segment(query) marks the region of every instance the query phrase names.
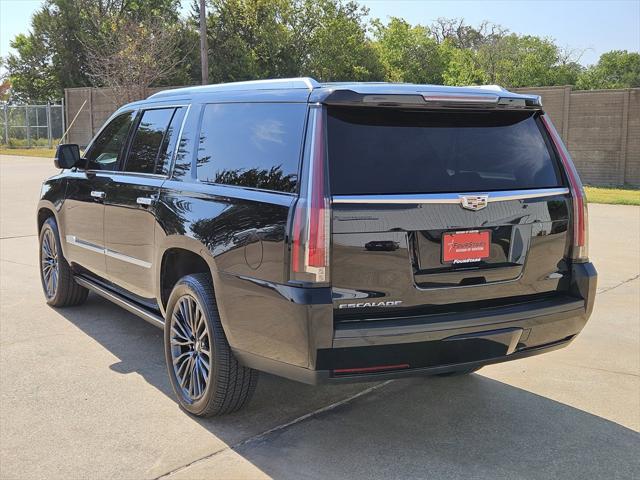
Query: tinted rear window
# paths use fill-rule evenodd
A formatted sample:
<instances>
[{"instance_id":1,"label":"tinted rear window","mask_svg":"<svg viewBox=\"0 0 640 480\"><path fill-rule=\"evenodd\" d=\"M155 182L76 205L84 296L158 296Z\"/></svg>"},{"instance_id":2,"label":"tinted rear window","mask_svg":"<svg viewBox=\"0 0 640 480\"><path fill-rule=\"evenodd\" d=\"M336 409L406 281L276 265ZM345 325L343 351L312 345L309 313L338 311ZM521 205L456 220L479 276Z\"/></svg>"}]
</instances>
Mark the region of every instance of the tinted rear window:
<instances>
[{"instance_id":1,"label":"tinted rear window","mask_svg":"<svg viewBox=\"0 0 640 480\"><path fill-rule=\"evenodd\" d=\"M197 165L197 176L200 181L286 192L296 192L300 154L307 107L306 104L272 103L234 103L232 104L210 104L205 107L199 141Z\"/></svg>"},{"instance_id":2,"label":"tinted rear window","mask_svg":"<svg viewBox=\"0 0 640 480\"><path fill-rule=\"evenodd\" d=\"M328 120L328 144L332 194L356 194L433 193L528 189L555 187L562 185L557 164L532 112L524 111L474 111L458 112L436 111L405 111L371 108L330 108Z\"/></svg>"}]
</instances>

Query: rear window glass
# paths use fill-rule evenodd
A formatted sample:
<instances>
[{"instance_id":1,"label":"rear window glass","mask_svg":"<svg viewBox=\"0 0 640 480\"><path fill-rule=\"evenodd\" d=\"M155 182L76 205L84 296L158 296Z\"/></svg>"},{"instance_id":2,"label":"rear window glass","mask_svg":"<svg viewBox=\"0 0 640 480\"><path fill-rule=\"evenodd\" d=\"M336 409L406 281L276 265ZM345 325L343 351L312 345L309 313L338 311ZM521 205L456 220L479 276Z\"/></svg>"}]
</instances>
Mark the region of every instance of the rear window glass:
<instances>
[{"instance_id":1,"label":"rear window glass","mask_svg":"<svg viewBox=\"0 0 640 480\"><path fill-rule=\"evenodd\" d=\"M197 176L200 181L286 192L296 192L298 171L307 104L267 103L235 103L233 104L210 104L205 107L199 141L197 165Z\"/></svg>"},{"instance_id":2,"label":"rear window glass","mask_svg":"<svg viewBox=\"0 0 640 480\"><path fill-rule=\"evenodd\" d=\"M389 194L462 192L546 188L561 186L561 181L557 164L532 112L524 111L472 111L458 112L436 111L406 111L371 108L330 108L328 120L328 145L332 194Z\"/></svg>"}]
</instances>

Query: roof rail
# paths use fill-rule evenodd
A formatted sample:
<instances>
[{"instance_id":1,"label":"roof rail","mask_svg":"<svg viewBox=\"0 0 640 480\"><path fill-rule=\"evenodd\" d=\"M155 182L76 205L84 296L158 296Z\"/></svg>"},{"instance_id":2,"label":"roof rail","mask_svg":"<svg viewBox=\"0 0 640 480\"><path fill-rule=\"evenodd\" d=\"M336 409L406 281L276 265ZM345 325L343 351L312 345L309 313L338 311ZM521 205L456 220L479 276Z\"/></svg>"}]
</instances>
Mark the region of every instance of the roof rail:
<instances>
[{"instance_id":1,"label":"roof rail","mask_svg":"<svg viewBox=\"0 0 640 480\"><path fill-rule=\"evenodd\" d=\"M315 79L308 77L300 77L296 78L270 79L235 82L187 87L160 91L148 97L149 99L156 98L174 96L185 94L230 91L272 90L283 89L306 89L310 91L321 86Z\"/></svg>"}]
</instances>

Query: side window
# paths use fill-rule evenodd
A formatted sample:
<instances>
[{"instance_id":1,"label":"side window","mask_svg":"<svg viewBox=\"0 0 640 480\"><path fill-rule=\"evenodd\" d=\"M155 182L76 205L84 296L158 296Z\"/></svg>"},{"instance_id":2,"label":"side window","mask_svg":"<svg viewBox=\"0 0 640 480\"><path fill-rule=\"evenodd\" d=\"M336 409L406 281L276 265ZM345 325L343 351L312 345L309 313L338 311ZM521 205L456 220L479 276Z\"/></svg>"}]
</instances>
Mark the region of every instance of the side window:
<instances>
[{"instance_id":1,"label":"side window","mask_svg":"<svg viewBox=\"0 0 640 480\"><path fill-rule=\"evenodd\" d=\"M199 141L197 165L197 177L201 181L265 189L286 192L296 192L299 161L307 104L275 103L235 103L233 104L210 104L205 107Z\"/></svg>"},{"instance_id":2,"label":"side window","mask_svg":"<svg viewBox=\"0 0 640 480\"><path fill-rule=\"evenodd\" d=\"M115 118L106 126L95 140L86 155L87 163L87 169L94 170L116 170L134 117L134 112L128 112L120 115Z\"/></svg>"},{"instance_id":3,"label":"side window","mask_svg":"<svg viewBox=\"0 0 640 480\"><path fill-rule=\"evenodd\" d=\"M166 174L168 170L170 159L174 149L178 131L183 115L182 109L168 108L170 109L153 109L144 111L133 139L127 160L123 170L128 172Z\"/></svg>"},{"instance_id":4,"label":"side window","mask_svg":"<svg viewBox=\"0 0 640 480\"><path fill-rule=\"evenodd\" d=\"M184 106L180 108L176 109L164 138L163 146L160 150L155 173L165 175L167 175L171 166L171 161L178 146L178 142L181 128L187 110Z\"/></svg>"}]
</instances>

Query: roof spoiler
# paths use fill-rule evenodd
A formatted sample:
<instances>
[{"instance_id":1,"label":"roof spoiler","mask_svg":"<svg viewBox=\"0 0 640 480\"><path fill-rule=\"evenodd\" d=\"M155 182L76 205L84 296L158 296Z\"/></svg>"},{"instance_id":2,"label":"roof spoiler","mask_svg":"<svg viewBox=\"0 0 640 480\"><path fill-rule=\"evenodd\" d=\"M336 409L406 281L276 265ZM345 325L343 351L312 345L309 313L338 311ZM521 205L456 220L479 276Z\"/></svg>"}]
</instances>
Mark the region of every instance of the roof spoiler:
<instances>
[{"instance_id":1,"label":"roof spoiler","mask_svg":"<svg viewBox=\"0 0 640 480\"><path fill-rule=\"evenodd\" d=\"M542 105L541 97L536 95L509 95L509 92L503 91L506 95L501 95L502 92L489 90L474 92L455 93L438 91L394 94L396 93L360 93L347 89L335 89L319 101L331 105L423 108L517 108L540 109Z\"/></svg>"}]
</instances>

